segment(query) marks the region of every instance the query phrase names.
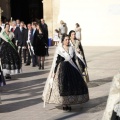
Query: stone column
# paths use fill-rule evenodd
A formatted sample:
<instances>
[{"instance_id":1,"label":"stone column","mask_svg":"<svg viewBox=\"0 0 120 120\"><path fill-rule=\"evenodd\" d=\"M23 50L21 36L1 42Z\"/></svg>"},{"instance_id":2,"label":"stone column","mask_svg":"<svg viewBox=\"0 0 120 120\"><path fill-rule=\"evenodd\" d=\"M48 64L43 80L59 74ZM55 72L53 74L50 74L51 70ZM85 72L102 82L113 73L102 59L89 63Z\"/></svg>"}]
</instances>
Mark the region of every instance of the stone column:
<instances>
[{"instance_id":1,"label":"stone column","mask_svg":"<svg viewBox=\"0 0 120 120\"><path fill-rule=\"evenodd\" d=\"M0 20L1 22L1 18L3 10L2 10L0 6Z\"/></svg>"},{"instance_id":2,"label":"stone column","mask_svg":"<svg viewBox=\"0 0 120 120\"><path fill-rule=\"evenodd\" d=\"M0 0L0 6L3 10L4 11L2 15L8 19L10 19L11 15L10 2L10 0Z\"/></svg>"},{"instance_id":3,"label":"stone column","mask_svg":"<svg viewBox=\"0 0 120 120\"><path fill-rule=\"evenodd\" d=\"M53 35L53 11L52 0L43 0L43 16L45 20L46 24L47 22L49 33L49 37L51 38Z\"/></svg>"},{"instance_id":4,"label":"stone column","mask_svg":"<svg viewBox=\"0 0 120 120\"><path fill-rule=\"evenodd\" d=\"M49 31L49 37L53 37L54 31L54 30L59 28L59 20L58 22L59 18L58 19L59 15L60 5L60 0L43 0L43 15L45 20L48 25Z\"/></svg>"},{"instance_id":5,"label":"stone column","mask_svg":"<svg viewBox=\"0 0 120 120\"><path fill-rule=\"evenodd\" d=\"M53 32L54 34L54 30L59 28L60 24L59 16L60 12L60 0L53 0L53 6L52 4L53 10Z\"/></svg>"}]
</instances>

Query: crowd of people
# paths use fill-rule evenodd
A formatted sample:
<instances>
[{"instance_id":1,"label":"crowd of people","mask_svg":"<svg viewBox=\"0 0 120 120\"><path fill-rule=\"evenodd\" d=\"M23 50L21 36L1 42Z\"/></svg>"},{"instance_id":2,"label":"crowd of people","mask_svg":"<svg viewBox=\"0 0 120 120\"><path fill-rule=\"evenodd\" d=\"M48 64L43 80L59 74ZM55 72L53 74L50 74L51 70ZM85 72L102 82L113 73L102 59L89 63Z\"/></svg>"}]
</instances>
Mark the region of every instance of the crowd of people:
<instances>
[{"instance_id":1,"label":"crowd of people","mask_svg":"<svg viewBox=\"0 0 120 120\"><path fill-rule=\"evenodd\" d=\"M55 44L53 45L57 46L59 42L60 41L61 41L63 35L68 33L68 28L66 24L62 19L60 22L60 27L59 28L54 30L54 33L53 37L54 35L53 40ZM76 23L75 25L75 29L74 30L76 34L76 38L77 40L81 41L81 29L79 23Z\"/></svg>"},{"instance_id":2,"label":"crowd of people","mask_svg":"<svg viewBox=\"0 0 120 120\"><path fill-rule=\"evenodd\" d=\"M61 25L58 31L56 28L56 38L54 35L54 39L56 39L56 45L58 45L56 49L53 61L50 72L45 85L42 98L45 104L46 103L53 103L63 105L63 110L71 111L71 105L75 104L79 104L87 102L89 99L89 93L87 85L87 82L89 82L89 77L87 69L87 65L83 49L80 38L80 34L78 36L77 32L79 31L80 32L80 27L78 31L79 24L77 22L76 26L76 30L71 30L68 35L67 33L67 29L66 24L62 21L61 20ZM32 62L32 67L34 67L38 66L39 70L44 68L44 66L45 56L48 55L48 29L47 25L44 20L45 19L41 19L39 22L35 22L29 23L26 26L23 21L18 20L10 22L6 22L4 26L4 28L2 24L0 28L1 29L0 36L0 43L1 49L0 47L1 67L1 77L8 79L11 79L11 74L16 74L21 73L22 63L26 65L27 66L31 64ZM5 85L5 81L3 78L0 82L0 86L1 86ZM59 39L59 45L57 40L57 39Z\"/></svg>"},{"instance_id":3,"label":"crowd of people","mask_svg":"<svg viewBox=\"0 0 120 120\"><path fill-rule=\"evenodd\" d=\"M84 52L81 41L81 29L79 24L77 23L74 25L76 26L74 30L69 31L69 35L68 33L66 24L61 20L59 29L55 29L55 33L53 39L55 43L56 47L55 53L53 58L53 62L48 76L46 81L42 96L44 103L44 108L46 103L52 103L63 106L63 110L68 111L72 110L71 106L77 104L81 104L89 101L89 93L87 84L89 81L89 76L87 68L87 64ZM38 22L34 21L25 25L24 22L19 20L8 22L4 24L0 23L0 88L7 84L6 83L5 79L11 79L11 75L21 73L22 65L28 66L32 64L32 67L38 67L39 70L44 69L45 56L49 56L48 49L48 27L43 18ZM120 94L119 93L120 84L119 82L120 76L119 74L114 77L105 111L102 120L120 120L120 102L119 98Z\"/></svg>"},{"instance_id":4,"label":"crowd of people","mask_svg":"<svg viewBox=\"0 0 120 120\"><path fill-rule=\"evenodd\" d=\"M53 58L53 62L47 79L45 85L43 92L42 98L44 102L44 107L46 103L52 103L64 106L63 107L63 110L67 111L71 111L71 105L78 104L86 103L89 99L89 93L87 84L89 81L89 75L87 69L87 63L85 57L83 48L81 42L81 29L78 23L75 24L76 26L74 30L69 31L69 35L68 33L66 24L61 20L59 29L55 29L55 33L53 39L55 43L56 47L55 53ZM0 20L0 87L6 85L5 79L11 79L11 74L16 74L21 73L22 63L28 66L32 63L32 67L38 67L39 70L44 68L45 56L49 56L48 49L48 27L43 18L38 22L33 21L32 23L28 23L27 25L22 21L19 20L7 22L4 25ZM119 74L114 77L105 111L102 120L120 120L120 76Z\"/></svg>"},{"instance_id":5,"label":"crowd of people","mask_svg":"<svg viewBox=\"0 0 120 120\"><path fill-rule=\"evenodd\" d=\"M1 64L2 70L4 75L6 79L11 79L10 73L11 74L16 74L21 72L22 62L22 60L26 66L27 66L31 64L32 62L32 67L34 67L38 66L39 69L44 69L44 66L45 56L48 55L48 29L47 25L44 20L45 19L42 19L38 22L36 22L28 23L26 26L24 22L19 20L7 22L5 24L1 24L0 29L0 46ZM23 57L23 60L22 59Z\"/></svg>"}]
</instances>

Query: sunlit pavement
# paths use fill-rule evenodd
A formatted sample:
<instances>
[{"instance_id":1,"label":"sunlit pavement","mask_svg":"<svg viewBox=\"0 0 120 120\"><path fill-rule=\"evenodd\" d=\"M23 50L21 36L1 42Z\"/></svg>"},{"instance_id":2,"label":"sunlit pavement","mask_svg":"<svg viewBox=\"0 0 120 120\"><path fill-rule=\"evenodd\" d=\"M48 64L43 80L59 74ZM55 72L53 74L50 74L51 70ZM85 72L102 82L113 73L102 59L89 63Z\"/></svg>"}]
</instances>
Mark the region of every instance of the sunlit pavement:
<instances>
[{"instance_id":1,"label":"sunlit pavement","mask_svg":"<svg viewBox=\"0 0 120 120\"><path fill-rule=\"evenodd\" d=\"M44 107L43 109L43 102L41 98L42 93L46 79L48 75L52 61L55 48L56 47L51 47L50 50L50 56L46 57L45 68L44 70L39 70L38 67L26 66L25 67L23 63L23 70L22 68L23 73L16 75L12 76L12 80L7 80L7 86L3 87L2 92L2 104L0 104L0 120L101 120L105 107L110 87L111 82L114 75L118 73L120 68L120 47L84 47L84 50L86 58L88 64L88 68L90 79L90 83L88 84L89 88L90 99L87 103L80 105L72 106L72 110L71 112L67 112L63 111L61 106L59 106L52 104L47 104L45 109Z\"/></svg>"}]
</instances>

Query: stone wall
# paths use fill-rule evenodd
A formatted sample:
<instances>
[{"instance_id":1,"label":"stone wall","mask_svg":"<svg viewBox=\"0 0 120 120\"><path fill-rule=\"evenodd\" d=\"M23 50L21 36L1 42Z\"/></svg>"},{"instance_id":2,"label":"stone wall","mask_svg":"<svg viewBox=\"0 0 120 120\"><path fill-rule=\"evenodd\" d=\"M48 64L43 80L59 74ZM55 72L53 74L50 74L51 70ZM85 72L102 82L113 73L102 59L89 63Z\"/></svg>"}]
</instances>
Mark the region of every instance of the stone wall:
<instances>
[{"instance_id":1,"label":"stone wall","mask_svg":"<svg viewBox=\"0 0 120 120\"><path fill-rule=\"evenodd\" d=\"M52 14L53 16L52 5L52 0L43 0L43 15L46 23L47 23L49 31L49 37L52 37L52 31L53 25L52 22L53 24L53 19Z\"/></svg>"},{"instance_id":2,"label":"stone wall","mask_svg":"<svg viewBox=\"0 0 120 120\"><path fill-rule=\"evenodd\" d=\"M82 31L82 41L83 45L88 46L120 46L120 0L60 0L59 19L59 20L62 19L66 22L68 27L68 31L75 28L75 23L79 23L81 25Z\"/></svg>"},{"instance_id":3,"label":"stone wall","mask_svg":"<svg viewBox=\"0 0 120 120\"><path fill-rule=\"evenodd\" d=\"M59 23L58 18L59 18L59 14L60 0L43 0L43 10L44 18L46 22L48 25L49 33L49 37L52 38L54 33L54 30L59 27Z\"/></svg>"},{"instance_id":4,"label":"stone wall","mask_svg":"<svg viewBox=\"0 0 120 120\"><path fill-rule=\"evenodd\" d=\"M2 16L7 17L5 18L10 19L11 15L10 4L10 0L0 0L0 7L1 7L3 11Z\"/></svg>"}]
</instances>

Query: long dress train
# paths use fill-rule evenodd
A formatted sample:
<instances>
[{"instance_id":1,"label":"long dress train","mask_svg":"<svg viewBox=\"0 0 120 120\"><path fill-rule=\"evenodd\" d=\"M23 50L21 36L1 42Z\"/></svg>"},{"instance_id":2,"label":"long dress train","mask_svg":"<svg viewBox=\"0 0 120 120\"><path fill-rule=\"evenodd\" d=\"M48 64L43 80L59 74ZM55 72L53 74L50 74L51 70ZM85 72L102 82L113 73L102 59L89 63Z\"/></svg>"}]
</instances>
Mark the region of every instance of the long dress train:
<instances>
[{"instance_id":1,"label":"long dress train","mask_svg":"<svg viewBox=\"0 0 120 120\"><path fill-rule=\"evenodd\" d=\"M108 98L107 103L103 116L102 120L119 120L120 112L120 75L118 72L118 74L114 76L110 90Z\"/></svg>"}]
</instances>

